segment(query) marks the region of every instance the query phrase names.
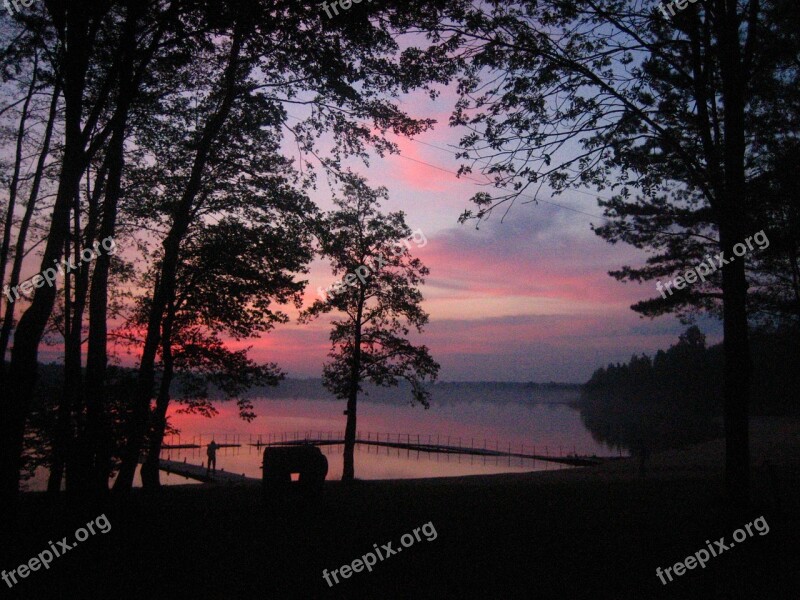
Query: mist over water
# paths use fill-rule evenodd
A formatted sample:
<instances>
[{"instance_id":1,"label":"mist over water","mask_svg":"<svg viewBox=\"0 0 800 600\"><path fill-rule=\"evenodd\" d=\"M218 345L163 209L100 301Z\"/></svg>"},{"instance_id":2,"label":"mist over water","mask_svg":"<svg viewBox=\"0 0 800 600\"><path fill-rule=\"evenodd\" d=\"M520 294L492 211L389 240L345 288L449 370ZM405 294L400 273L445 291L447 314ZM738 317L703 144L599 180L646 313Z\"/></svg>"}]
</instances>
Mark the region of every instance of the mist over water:
<instances>
[{"instance_id":1,"label":"mist over water","mask_svg":"<svg viewBox=\"0 0 800 600\"><path fill-rule=\"evenodd\" d=\"M393 389L362 398L358 406L358 438L402 441L492 449L539 455L614 455L618 452L595 440L583 424L578 410L571 405L578 397L577 389L532 389L520 384L445 384L434 395L429 409L410 405L405 389ZM262 450L250 444L304 436L341 439L345 425L344 402L322 397L311 398L291 397L301 387L307 394L309 384L285 387L285 397L254 398L256 419L249 423L240 419L234 403L217 403L219 414L212 418L179 413L180 405L172 405L169 423L181 433L166 437L164 445L195 444L201 448L163 450L161 458L200 465L207 460L205 447L212 439L221 444L239 444L239 447L221 448L218 452L218 468L259 479ZM419 452L412 450L358 445L356 449L356 477L363 479L416 478L564 469L560 464L538 460ZM340 479L342 472L342 445L321 447L329 461L328 479ZM28 490L40 490L46 485L46 472L40 470L35 479L28 482ZM161 473L161 481L167 485L192 483L182 477Z\"/></svg>"}]
</instances>

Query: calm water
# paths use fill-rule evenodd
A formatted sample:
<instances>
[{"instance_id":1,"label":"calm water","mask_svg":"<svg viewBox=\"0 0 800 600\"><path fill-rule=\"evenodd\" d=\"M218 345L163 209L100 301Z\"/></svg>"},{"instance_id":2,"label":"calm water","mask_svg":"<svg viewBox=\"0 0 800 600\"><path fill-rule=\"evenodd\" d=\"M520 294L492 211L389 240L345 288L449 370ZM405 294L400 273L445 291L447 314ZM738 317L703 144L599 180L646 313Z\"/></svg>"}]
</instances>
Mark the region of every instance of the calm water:
<instances>
[{"instance_id":1,"label":"calm water","mask_svg":"<svg viewBox=\"0 0 800 600\"><path fill-rule=\"evenodd\" d=\"M563 403L547 403L547 394L539 394L546 403L538 403L530 398L494 402L483 400L468 400L456 402L434 402L428 410L402 402L373 402L367 399L360 401L358 411L359 437L399 439L425 442L478 447L541 455L610 455L616 452L595 441L583 425L578 411ZM257 441L310 435L342 439L345 424L344 403L319 399L271 398L254 401L257 417L251 424L240 420L234 403L218 404L219 415L211 419L195 415L177 414L177 406L170 411L170 421L181 433L164 440L168 444L202 444L200 449L163 450L162 458L198 464L206 462L205 446L214 438L217 443L240 443L241 447L219 449L217 456L218 468L260 479L261 450L249 444ZM548 470L564 468L555 463L516 458L498 458L419 452L412 450L358 446L355 459L356 477L364 479L415 478ZM329 479L339 479L342 472L342 446L322 447L329 460ZM181 477L162 473L162 482L167 485L192 483ZM29 490L43 489L47 475L40 474L28 483Z\"/></svg>"}]
</instances>

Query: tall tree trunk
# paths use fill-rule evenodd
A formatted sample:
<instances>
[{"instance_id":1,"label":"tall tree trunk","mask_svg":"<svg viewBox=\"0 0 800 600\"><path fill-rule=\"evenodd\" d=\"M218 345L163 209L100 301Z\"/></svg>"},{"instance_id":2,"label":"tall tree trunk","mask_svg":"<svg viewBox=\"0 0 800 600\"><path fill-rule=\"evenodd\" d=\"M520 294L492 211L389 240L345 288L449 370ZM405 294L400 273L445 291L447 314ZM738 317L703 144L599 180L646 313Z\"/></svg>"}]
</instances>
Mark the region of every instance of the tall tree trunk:
<instances>
[{"instance_id":1,"label":"tall tree trunk","mask_svg":"<svg viewBox=\"0 0 800 600\"><path fill-rule=\"evenodd\" d=\"M70 400L68 390L70 386L69 369L65 366L63 383L56 414L56 422L50 470L47 489L50 495L60 492L63 475L67 459L69 441L72 435L72 420ZM70 339L70 316L72 304L71 300L72 292L72 277L70 273L65 273L64 286L64 340ZM70 240L68 236L65 243L64 255L70 257ZM68 358L70 353L66 353Z\"/></svg>"},{"instance_id":2,"label":"tall tree trunk","mask_svg":"<svg viewBox=\"0 0 800 600\"><path fill-rule=\"evenodd\" d=\"M18 190L23 156L23 148L26 135L26 126L29 114L30 104L35 91L38 75L38 54L35 54L33 70L31 81L23 106L20 117L17 135L13 173L9 188L9 197L7 211L2 240L0 244L0 286L4 284L10 246L11 233Z\"/></svg>"},{"instance_id":3,"label":"tall tree trunk","mask_svg":"<svg viewBox=\"0 0 800 600\"><path fill-rule=\"evenodd\" d=\"M108 287L111 257L104 251L97 257L90 288L89 327L85 384L86 410L86 427L78 444L84 452L80 460L84 461L83 469L92 475L87 485L98 493L108 492L108 482L111 470L112 443L104 405L105 385L107 366L107 335ZM112 134L108 150L108 176L101 223L98 238L102 240L115 235L118 202L121 195L121 181L124 165L125 118L123 119Z\"/></svg>"},{"instance_id":4,"label":"tall tree trunk","mask_svg":"<svg viewBox=\"0 0 800 600\"><path fill-rule=\"evenodd\" d=\"M89 326L85 388L87 412L87 422L79 446L86 451L84 458L87 468L92 471L91 486L97 493L106 493L112 466L112 440L105 403L105 384L108 360L107 343L108 287L111 259L105 252L96 261L90 292ZM143 53L137 69L134 68L137 48L135 31L146 7L143 3L135 3L130 6L122 43L123 58L119 72L120 99L108 149L109 169L107 189L102 211L103 216L98 239L113 238L116 233L118 206L122 191L122 178L125 162L124 150L128 117L135 98L139 91L147 66L151 62L160 43L172 20L177 15L178 3L173 1L162 17L157 31L153 34L150 44Z\"/></svg>"},{"instance_id":5,"label":"tall tree trunk","mask_svg":"<svg viewBox=\"0 0 800 600\"><path fill-rule=\"evenodd\" d=\"M360 379L361 363L361 355L362 321L364 301L364 291L362 286L360 290L360 296L354 328L354 337L353 358L351 367L350 386L347 407L347 416L343 455L343 481L352 481L354 477L354 455L357 427L357 402Z\"/></svg>"},{"instance_id":6,"label":"tall tree trunk","mask_svg":"<svg viewBox=\"0 0 800 600\"><path fill-rule=\"evenodd\" d=\"M23 218L20 224L17 241L14 252L14 259L9 282L10 288L18 285L25 254L25 249L28 232L36 206L47 159L49 155L53 131L58 111L58 104L61 93L60 81L57 76L55 86L53 90L47 123L41 150L38 159L31 189ZM15 303L8 303L0 332L0 381L2 383L6 368L5 357L13 324Z\"/></svg>"},{"instance_id":7,"label":"tall tree trunk","mask_svg":"<svg viewBox=\"0 0 800 600\"><path fill-rule=\"evenodd\" d=\"M38 364L38 347L54 305L56 294L55 287L44 286L37 289L30 305L21 318L16 331L9 371L14 376L7 378L7 399L0 409L0 505L10 507L3 517L15 520L20 468L25 424L37 378ZM85 138L81 126L84 93L89 55L88 11L66 10L66 45L64 65L65 103L65 137L64 154L57 195L53 209L50 230L44 251L40 271L49 268L61 258L69 220L70 205L78 190L85 163Z\"/></svg>"},{"instance_id":8,"label":"tall tree trunk","mask_svg":"<svg viewBox=\"0 0 800 600\"><path fill-rule=\"evenodd\" d=\"M731 262L723 266L724 356L724 422L726 437L725 487L728 497L733 503L744 504L749 500L749 448L748 409L752 368L750 355L746 299L747 285L744 259L734 259L733 247L747 236L742 226L746 223L745 132L745 108L748 80L742 63L739 34L740 19L736 0L718 0L717 9L719 22L720 58L723 85L725 134L724 139L725 192L720 201L720 247Z\"/></svg>"},{"instance_id":9,"label":"tall tree trunk","mask_svg":"<svg viewBox=\"0 0 800 600\"><path fill-rule=\"evenodd\" d=\"M79 199L76 198L74 223L74 246L75 262L81 269L74 274L72 302L66 304L72 309L65 311L65 322L69 323L65 330L65 368L64 391L58 413L57 432L54 441L50 476L47 490L52 493L60 491L63 473L66 468L67 475L67 490L75 490L85 487L87 471L79 457L84 451L77 442L78 433L81 429L82 397L82 357L81 352L84 314L87 302L90 264L81 262L80 253L84 247L90 247L96 233L99 215L98 206L107 167L107 160L102 164L95 177L95 186L89 195L89 217L85 228L83 245L80 244ZM65 281L70 281L69 275L65 275ZM87 187L89 177L87 171Z\"/></svg>"},{"instance_id":10,"label":"tall tree trunk","mask_svg":"<svg viewBox=\"0 0 800 600\"><path fill-rule=\"evenodd\" d=\"M170 387L173 379L174 369L174 360L172 352L172 330L175 314L174 299L170 299L168 308L164 323L162 335L162 354L163 372L150 431L148 452L147 457L142 466L141 473L143 487L147 489L158 489L160 485L160 453L166 427L166 416L170 400Z\"/></svg>"},{"instance_id":11,"label":"tall tree trunk","mask_svg":"<svg viewBox=\"0 0 800 600\"><path fill-rule=\"evenodd\" d=\"M223 98L215 114L208 120L198 144L192 170L184 192L173 213L171 229L163 243L164 251L158 282L155 287L148 319L148 325L139 370L135 402L126 429L126 439L119 473L114 485L114 491L127 491L131 488L138 463L142 444L149 420L150 405L155 379L155 362L160 342L162 320L168 299L174 295L175 281L180 254L180 245L189 227L195 200L202 186L202 176L212 148L228 117L238 92L238 72L243 40L243 22L236 21L228 63L222 78Z\"/></svg>"}]
</instances>

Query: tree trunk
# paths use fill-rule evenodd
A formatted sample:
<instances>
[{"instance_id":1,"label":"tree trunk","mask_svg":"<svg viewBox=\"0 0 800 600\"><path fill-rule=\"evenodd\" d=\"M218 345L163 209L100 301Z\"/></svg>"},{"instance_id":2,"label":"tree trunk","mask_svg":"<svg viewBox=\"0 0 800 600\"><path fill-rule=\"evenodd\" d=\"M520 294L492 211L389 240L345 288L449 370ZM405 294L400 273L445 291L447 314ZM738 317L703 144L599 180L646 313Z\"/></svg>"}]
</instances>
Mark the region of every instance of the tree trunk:
<instances>
[{"instance_id":1,"label":"tree trunk","mask_svg":"<svg viewBox=\"0 0 800 600\"><path fill-rule=\"evenodd\" d=\"M229 59L223 77L223 98L217 111L208 121L197 145L197 150L187 186L174 212L170 231L163 243L164 253L158 283L155 287L149 315L147 331L139 369L139 374L133 410L128 420L125 445L122 451L122 461L113 491L129 491L132 485L149 419L150 405L155 379L155 361L159 346L162 321L168 299L174 295L176 274L180 255L180 245L189 227L194 202L202 186L202 175L214 144L227 119L238 92L237 82L243 39L243 23L239 20L235 25Z\"/></svg>"},{"instance_id":2,"label":"tree trunk","mask_svg":"<svg viewBox=\"0 0 800 600\"><path fill-rule=\"evenodd\" d=\"M143 487L147 489L158 489L160 485L160 453L166 427L166 416L170 400L170 388L173 377L174 363L171 347L172 343L172 325L174 321L174 303L170 301L167 315L164 321L162 340L163 373L154 413L150 433L148 455L142 466L141 473Z\"/></svg>"},{"instance_id":3,"label":"tree trunk","mask_svg":"<svg viewBox=\"0 0 800 600\"><path fill-rule=\"evenodd\" d=\"M744 260L734 257L733 246L743 241L747 234L742 226L746 223L745 132L745 95L747 91L747 82L742 63L739 34L739 18L736 0L718 0L717 7L719 15L720 61L723 84L725 136L724 141L725 185L724 195L719 202L720 243L726 259L732 262L723 266L724 356L724 421L726 440L725 486L729 500L737 504L746 504L749 499L749 448L748 409L752 368L750 356L746 299L747 285Z\"/></svg>"},{"instance_id":4,"label":"tree trunk","mask_svg":"<svg viewBox=\"0 0 800 600\"><path fill-rule=\"evenodd\" d=\"M84 484L100 493L107 492L111 466L111 448L110 431L105 417L104 398L107 363L107 334L108 282L111 258L107 252L101 252L97 258L90 287L89 324L85 385L86 410L86 427L80 436L79 445L82 449L81 461L89 479ZM117 207L121 191L121 181L124 164L124 132L126 119L122 119L112 134L108 150L108 177L103 205L103 217L97 238L102 240L113 236L116 227Z\"/></svg>"},{"instance_id":5,"label":"tree trunk","mask_svg":"<svg viewBox=\"0 0 800 600\"><path fill-rule=\"evenodd\" d=\"M9 371L14 376L7 378L6 386L7 398L0 409L0 505L9 508L4 517L15 519L24 431L30 404L37 378L38 364L38 347L52 311L56 295L55 287L45 286L37 289L30 305L21 318L16 331ZM40 271L49 268L61 258L68 225L71 202L78 190L85 163L85 139L81 126L89 49L88 16L86 11L67 11L65 71L65 140L63 158L58 190L53 210L49 233L42 260Z\"/></svg>"},{"instance_id":6,"label":"tree trunk","mask_svg":"<svg viewBox=\"0 0 800 600\"><path fill-rule=\"evenodd\" d=\"M28 201L19 229L17 241L14 252L14 259L8 287L14 287L18 285L23 262L24 261L27 236L37 202L47 158L49 156L53 130L58 111L58 103L61 93L61 88L58 79L53 91L41 152L40 152ZM0 332L0 382L2 382L6 369L5 359L11 331L13 326L15 303L8 303Z\"/></svg>"},{"instance_id":7,"label":"tree trunk","mask_svg":"<svg viewBox=\"0 0 800 600\"><path fill-rule=\"evenodd\" d=\"M65 359L64 378L61 395L56 414L56 422L47 492L52 495L60 492L64 471L66 466L72 432L71 400L69 390L72 385L70 363L72 358L65 342ZM65 273L64 288L64 335L65 341L70 339L70 324L72 279L70 273ZM64 254L69 258L70 252L70 242L69 237L66 242Z\"/></svg>"},{"instance_id":8,"label":"tree trunk","mask_svg":"<svg viewBox=\"0 0 800 600\"><path fill-rule=\"evenodd\" d=\"M364 299L364 289L360 287L360 296L354 328L354 341L352 367L348 400L347 405L347 416L343 455L343 481L352 481L354 477L354 454L356 435L357 400L360 380L361 362L361 352L362 322Z\"/></svg>"}]
</instances>

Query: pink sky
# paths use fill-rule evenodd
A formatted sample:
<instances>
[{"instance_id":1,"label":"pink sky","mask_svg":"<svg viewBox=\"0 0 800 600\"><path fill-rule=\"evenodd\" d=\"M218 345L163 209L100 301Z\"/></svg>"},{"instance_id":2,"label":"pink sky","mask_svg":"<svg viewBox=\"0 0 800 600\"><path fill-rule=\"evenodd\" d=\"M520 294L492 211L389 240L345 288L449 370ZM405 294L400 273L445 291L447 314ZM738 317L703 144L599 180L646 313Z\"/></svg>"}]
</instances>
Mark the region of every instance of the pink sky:
<instances>
[{"instance_id":1,"label":"pink sky","mask_svg":"<svg viewBox=\"0 0 800 600\"><path fill-rule=\"evenodd\" d=\"M571 211L600 215L595 196L583 190L553 198L545 193L542 198L555 204L517 204L501 224L502 210L476 231L474 224L459 225L456 220L480 185L454 176L459 164L451 153L427 146L417 141L445 148L458 142L459 133L446 125L453 96L446 91L436 102L417 94L403 104L415 116L435 118L439 124L415 140L397 139L403 156L373 157L369 167L353 162L352 168L367 177L371 185L388 187L390 198L382 207L384 211L404 210L410 229L421 229L428 241L426 247L412 249L432 271L423 289L424 307L431 315L430 325L417 340L429 346L435 359L442 364L441 380L585 381L597 367L670 346L684 328L673 316L642 320L629 306L656 293L653 285L620 284L606 273L625 264L640 264L647 255L628 246L607 244L590 230L590 223L600 224L604 220ZM278 361L293 376L318 377L329 348L327 321L321 320L309 325L288 324L253 344L253 357ZM318 286L325 288L335 281L326 264L318 260L312 270L307 298L310 303ZM329 190L321 190L315 198L323 209L330 209ZM707 322L702 328L715 331L717 325Z\"/></svg>"},{"instance_id":2,"label":"pink sky","mask_svg":"<svg viewBox=\"0 0 800 600\"><path fill-rule=\"evenodd\" d=\"M575 191L556 197L543 193L544 204L517 203L501 223L502 210L476 230L474 224L459 225L456 221L475 191L492 189L455 176L459 164L451 153L418 142L445 148L458 142L459 133L446 125L453 96L446 90L435 103L420 94L409 97L403 104L414 116L438 119L438 126L414 140L398 139L402 156L373 157L369 166L354 162L349 166L368 178L370 185L388 187L390 199L381 207L385 212L404 210L409 228L422 230L429 243L413 250L432 271L422 291L431 322L424 333L414 339L429 346L435 359L442 365L440 380L484 380L585 382L597 367L629 359L633 353L652 353L675 342L684 328L673 316L644 320L630 310L631 304L656 294L653 284L621 284L606 274L626 264L640 265L647 255L626 245L609 245L592 232L589 225L602 223L595 196L587 191ZM252 346L252 357L263 362L276 362L292 377L319 377L329 348L327 320L323 319L308 325L298 325L295 319L260 339L231 344L236 347ZM310 304L319 286L326 288L335 281L326 262L313 262L306 298ZM333 207L324 176L314 198L324 211ZM700 324L712 343L720 340L717 322L707 321ZM42 348L41 361L62 359L57 348ZM121 356L123 364L133 364L134 357Z\"/></svg>"}]
</instances>

